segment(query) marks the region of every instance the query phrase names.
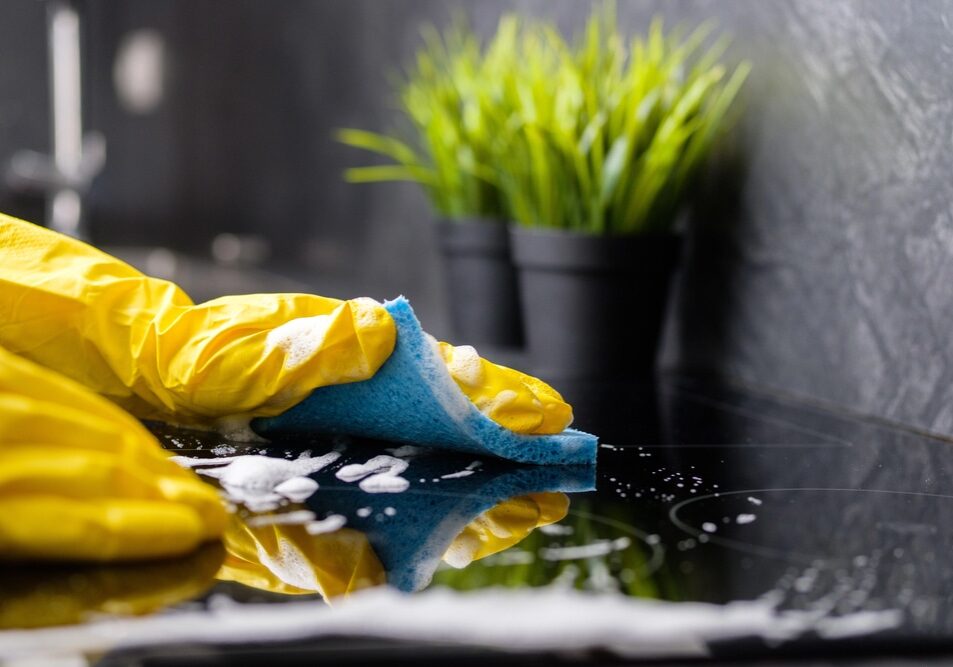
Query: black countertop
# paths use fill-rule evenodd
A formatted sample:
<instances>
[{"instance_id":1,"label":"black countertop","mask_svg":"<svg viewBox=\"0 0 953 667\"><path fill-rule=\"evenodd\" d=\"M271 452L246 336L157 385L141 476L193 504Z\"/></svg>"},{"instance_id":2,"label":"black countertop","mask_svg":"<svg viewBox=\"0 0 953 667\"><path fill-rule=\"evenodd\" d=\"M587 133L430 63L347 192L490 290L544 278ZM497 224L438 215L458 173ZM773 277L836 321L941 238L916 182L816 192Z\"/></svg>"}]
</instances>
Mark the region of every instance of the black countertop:
<instances>
[{"instance_id":1,"label":"black countertop","mask_svg":"<svg viewBox=\"0 0 953 667\"><path fill-rule=\"evenodd\" d=\"M236 507L246 535L242 559L216 545L179 561L111 567L7 567L0 577L0 618L6 627L83 622L79 625L0 632L0 658L39 654L101 656L101 664L215 664L222 659L281 662L486 662L488 650L499 663L617 660L616 644L625 659L734 659L937 652L953 649L953 521L953 443L700 379L666 376L655 391L625 387L563 385L577 407L578 424L603 436L597 469L523 466L389 444L318 438L310 442L236 443L212 435L154 426L163 444L201 470L218 470L242 456L270 456L291 464L336 450L340 458L309 476L320 486L299 504L281 498L249 510L262 495ZM554 525L535 529L505 550L456 569L440 559L468 523L493 524L492 508L513 497L508 512L534 511L561 502L568 497L568 514ZM407 461L408 490L398 493L368 493L335 475L344 464L361 463L386 452ZM536 631L494 625L495 609L503 625L514 608L539 615L539 624L562 623L579 634L579 644L555 631L525 643ZM684 618L671 605L634 611L632 626L618 620L633 611L618 601L647 599L741 605L704 609L700 617ZM716 619L748 614L755 605L766 615L721 632ZM246 610L266 616L225 631L226 618ZM347 588L368 588L327 609L321 598ZM456 590L444 624L434 602L444 589ZM339 617L334 623L299 621L313 609ZM639 636L639 618L661 619L660 631ZM381 629L380 613L401 617L402 628ZM502 587L522 598L473 598ZM373 598L383 580L405 593ZM611 638L594 632L600 623L613 628ZM488 528L504 534L514 523ZM472 624L457 617L473 612Z\"/></svg>"}]
</instances>

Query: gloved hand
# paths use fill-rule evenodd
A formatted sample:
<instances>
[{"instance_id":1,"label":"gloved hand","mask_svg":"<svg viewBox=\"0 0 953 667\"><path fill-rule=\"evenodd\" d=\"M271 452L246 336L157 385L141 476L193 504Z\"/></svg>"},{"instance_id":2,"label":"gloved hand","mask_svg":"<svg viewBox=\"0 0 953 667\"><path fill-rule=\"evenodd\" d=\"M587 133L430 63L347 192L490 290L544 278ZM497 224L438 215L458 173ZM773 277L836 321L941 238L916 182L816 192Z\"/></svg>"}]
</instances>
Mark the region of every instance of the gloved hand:
<instances>
[{"instance_id":1,"label":"gloved hand","mask_svg":"<svg viewBox=\"0 0 953 667\"><path fill-rule=\"evenodd\" d=\"M72 378L141 417L201 426L229 416L274 416L298 403L317 387L369 379L393 351L395 336L393 321L380 304L366 297L345 301L304 294L262 294L224 297L196 305L174 283L145 276L128 265L77 240L0 214L0 346ZM452 375L465 394L490 418L519 433L557 433L571 421L571 410L554 390L538 380L479 358L472 349L442 345Z\"/></svg>"},{"instance_id":2,"label":"gloved hand","mask_svg":"<svg viewBox=\"0 0 953 667\"><path fill-rule=\"evenodd\" d=\"M149 432L138 421L109 402L68 379L0 349L0 558L110 561L186 554L205 541L219 537L224 528L226 514L215 490L172 461Z\"/></svg>"},{"instance_id":3,"label":"gloved hand","mask_svg":"<svg viewBox=\"0 0 953 667\"><path fill-rule=\"evenodd\" d=\"M384 584L386 579L382 566L364 533L348 528L342 528L326 533L311 535L304 525L268 525L252 527L234 514L230 519L224 538L227 555L224 563L217 576L220 580L237 582L261 590L286 594L308 594L319 593L327 600L366 588Z\"/></svg>"},{"instance_id":4,"label":"gloved hand","mask_svg":"<svg viewBox=\"0 0 953 667\"><path fill-rule=\"evenodd\" d=\"M326 533L310 535L305 525L273 525L250 526L247 521L232 515L223 540L228 553L217 579L238 582L257 589L291 595L320 592L329 603L336 597L387 583L387 576L367 537L360 531L345 527ZM569 500L565 494L556 492L540 492L515 497L504 501L483 513L467 525L450 545L443 557L445 562L456 568L464 568L472 562L505 550L522 541L536 528L562 520L568 512ZM252 520L266 519L268 515L256 515ZM419 565L426 566L425 558Z\"/></svg>"},{"instance_id":5,"label":"gloved hand","mask_svg":"<svg viewBox=\"0 0 953 667\"><path fill-rule=\"evenodd\" d=\"M540 492L515 497L502 502L483 513L464 528L451 544L443 558L444 562L456 568L464 568L472 562L508 549L523 540L536 528L558 522L567 516L570 501L566 494L555 492Z\"/></svg>"}]
</instances>

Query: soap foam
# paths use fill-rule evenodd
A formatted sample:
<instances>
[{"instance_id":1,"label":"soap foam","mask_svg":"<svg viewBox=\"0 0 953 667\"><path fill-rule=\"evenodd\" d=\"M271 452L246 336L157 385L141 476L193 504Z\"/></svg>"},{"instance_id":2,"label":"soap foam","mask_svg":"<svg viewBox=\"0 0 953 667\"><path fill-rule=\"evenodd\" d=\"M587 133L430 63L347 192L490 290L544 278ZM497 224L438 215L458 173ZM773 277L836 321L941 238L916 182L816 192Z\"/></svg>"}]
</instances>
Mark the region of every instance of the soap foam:
<instances>
[{"instance_id":1,"label":"soap foam","mask_svg":"<svg viewBox=\"0 0 953 667\"><path fill-rule=\"evenodd\" d=\"M408 468L408 461L387 455L377 455L363 464L350 464L342 467L334 474L340 481L353 482L372 474L385 473L397 476Z\"/></svg>"},{"instance_id":2,"label":"soap foam","mask_svg":"<svg viewBox=\"0 0 953 667\"><path fill-rule=\"evenodd\" d=\"M838 616L777 609L777 601L769 598L723 604L668 602L628 597L615 593L594 594L565 588L493 589L462 593L437 587L409 597L387 587L360 591L338 601L333 611L320 601L287 602L281 605L257 603L223 605L206 611L174 610L149 617L101 618L81 626L5 631L0 634L0 659L9 660L67 654L102 653L144 646L180 644L245 644L251 642L283 642L324 637L370 637L410 642L433 642L483 647L511 652L582 652L600 649L622 657L665 658L711 656L710 644L738 638L761 637L773 643L795 639L810 632L839 638L864 635L896 627L903 620L899 610L868 611ZM283 578L294 585L313 585L312 578L294 568L294 558L282 554Z\"/></svg>"},{"instance_id":3,"label":"soap foam","mask_svg":"<svg viewBox=\"0 0 953 667\"><path fill-rule=\"evenodd\" d=\"M293 319L271 330L267 335L265 345L265 356L269 355L276 347L284 352L283 367L287 370L292 370L309 361L322 346L332 321L332 316L327 314Z\"/></svg>"},{"instance_id":4,"label":"soap foam","mask_svg":"<svg viewBox=\"0 0 953 667\"><path fill-rule=\"evenodd\" d=\"M286 502L303 502L318 489L318 483L306 476L319 471L340 458L339 452L331 452L318 457L312 457L309 451L304 451L295 461L258 455L246 455L213 459L178 456L171 459L184 467L196 469L198 474L218 479L226 498L234 504L242 504L252 511L267 511L276 509Z\"/></svg>"},{"instance_id":5,"label":"soap foam","mask_svg":"<svg viewBox=\"0 0 953 667\"><path fill-rule=\"evenodd\" d=\"M309 522L305 527L307 532L311 535L330 533L340 529L346 525L347 521L346 517L339 514L332 514L322 520Z\"/></svg>"},{"instance_id":6,"label":"soap foam","mask_svg":"<svg viewBox=\"0 0 953 667\"><path fill-rule=\"evenodd\" d=\"M456 381L471 387L477 387L484 381L484 375L480 356L474 347L466 345L455 347L451 359L447 366L448 370Z\"/></svg>"}]
</instances>

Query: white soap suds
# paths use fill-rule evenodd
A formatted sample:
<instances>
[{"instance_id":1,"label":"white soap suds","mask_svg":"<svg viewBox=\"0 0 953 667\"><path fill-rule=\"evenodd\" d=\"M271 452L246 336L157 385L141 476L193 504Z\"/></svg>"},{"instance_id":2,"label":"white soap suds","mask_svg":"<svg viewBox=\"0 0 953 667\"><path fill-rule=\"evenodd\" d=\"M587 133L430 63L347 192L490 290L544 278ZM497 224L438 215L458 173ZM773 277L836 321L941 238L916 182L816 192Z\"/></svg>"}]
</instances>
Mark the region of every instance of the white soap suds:
<instances>
[{"instance_id":1,"label":"white soap suds","mask_svg":"<svg viewBox=\"0 0 953 667\"><path fill-rule=\"evenodd\" d=\"M267 334L264 351L266 357L276 348L281 350L284 354L283 367L287 370L292 370L307 362L321 349L332 321L331 315L319 315L315 316L293 319L273 329Z\"/></svg>"},{"instance_id":2,"label":"white soap suds","mask_svg":"<svg viewBox=\"0 0 953 667\"><path fill-rule=\"evenodd\" d=\"M244 522L250 527L262 527L272 525L300 525L313 521L316 517L313 512L306 510L300 510L291 512L279 514L274 514L250 517Z\"/></svg>"},{"instance_id":3,"label":"white soap suds","mask_svg":"<svg viewBox=\"0 0 953 667\"><path fill-rule=\"evenodd\" d=\"M557 561L581 559L599 557L628 548L631 544L631 538L624 536L613 540L602 540L583 545L564 547L549 547L540 549L539 554L542 559L549 561Z\"/></svg>"},{"instance_id":4,"label":"white soap suds","mask_svg":"<svg viewBox=\"0 0 953 667\"><path fill-rule=\"evenodd\" d=\"M408 480L399 475L408 468L408 461L386 455L379 455L362 464L351 464L344 466L335 473L336 478L346 482L352 482L360 480L359 487L367 493L397 493L405 491L410 485Z\"/></svg>"},{"instance_id":5,"label":"white soap suds","mask_svg":"<svg viewBox=\"0 0 953 667\"><path fill-rule=\"evenodd\" d=\"M736 520L736 524L746 524L751 523L756 520L756 515L744 513L737 515Z\"/></svg>"},{"instance_id":6,"label":"white soap suds","mask_svg":"<svg viewBox=\"0 0 953 667\"><path fill-rule=\"evenodd\" d=\"M705 522L701 525L703 530L709 533L713 533L717 531L717 525L711 522Z\"/></svg>"},{"instance_id":7,"label":"white soap suds","mask_svg":"<svg viewBox=\"0 0 953 667\"><path fill-rule=\"evenodd\" d=\"M220 444L210 450L212 454L218 457L229 456L234 455L238 450L233 446L224 444Z\"/></svg>"},{"instance_id":8,"label":"white soap suds","mask_svg":"<svg viewBox=\"0 0 953 667\"><path fill-rule=\"evenodd\" d=\"M479 404L476 406L483 415L492 419L491 415L497 411L507 406L518 398L518 394L514 391L510 389L504 389L490 400Z\"/></svg>"},{"instance_id":9,"label":"white soap suds","mask_svg":"<svg viewBox=\"0 0 953 667\"><path fill-rule=\"evenodd\" d=\"M350 300L351 308L354 320L359 328L368 328L377 325L381 319L379 312L383 306L379 302L369 297L358 297Z\"/></svg>"},{"instance_id":10,"label":"white soap suds","mask_svg":"<svg viewBox=\"0 0 953 667\"><path fill-rule=\"evenodd\" d=\"M306 450L296 459L290 460L257 455L248 455L210 459L178 456L171 459L183 467L194 468L198 474L218 479L227 500L235 504L243 504L249 509L256 512L274 510L286 502L303 502L318 489L318 483L306 476L319 471L339 458L340 454L333 452L314 458Z\"/></svg>"},{"instance_id":11,"label":"white soap suds","mask_svg":"<svg viewBox=\"0 0 953 667\"><path fill-rule=\"evenodd\" d=\"M327 637L371 637L411 642L435 641L519 652L571 651L575 655L595 649L626 657L705 657L712 642L747 637L762 637L773 643L793 639L810 632L832 637L860 636L898 626L902 617L896 609L835 616L778 610L774 600L739 601L725 605L647 600L610 593L595 594L564 587L484 590L462 593L436 587L411 596L384 587L360 591L337 601L333 609L318 601L287 602L281 605L259 603L216 605L202 611L173 610L150 617L100 618L84 625L0 632L0 659L11 660L28 657L103 653L144 646L194 643L198 645L261 642L285 642L296 639ZM283 575L300 584L310 584L310 578L298 572Z\"/></svg>"},{"instance_id":12,"label":"white soap suds","mask_svg":"<svg viewBox=\"0 0 953 667\"><path fill-rule=\"evenodd\" d=\"M571 535L574 531L573 527L569 525L550 524L539 527L538 530L545 535L554 536L560 536Z\"/></svg>"},{"instance_id":13,"label":"white soap suds","mask_svg":"<svg viewBox=\"0 0 953 667\"><path fill-rule=\"evenodd\" d=\"M396 515L397 514L397 510L393 507L385 507L384 512L385 515L391 517Z\"/></svg>"},{"instance_id":14,"label":"white soap suds","mask_svg":"<svg viewBox=\"0 0 953 667\"><path fill-rule=\"evenodd\" d=\"M370 516L373 511L371 507L363 507L356 510L357 516L363 518Z\"/></svg>"},{"instance_id":15,"label":"white soap suds","mask_svg":"<svg viewBox=\"0 0 953 667\"><path fill-rule=\"evenodd\" d=\"M456 569L463 569L472 563L481 545L479 539L473 535L468 533L464 533L456 538L445 551L442 557L443 561Z\"/></svg>"},{"instance_id":16,"label":"white soap suds","mask_svg":"<svg viewBox=\"0 0 953 667\"><path fill-rule=\"evenodd\" d=\"M372 475L362 480L359 484L360 489L368 493L399 493L405 491L409 488L409 481L405 478L383 473Z\"/></svg>"},{"instance_id":17,"label":"white soap suds","mask_svg":"<svg viewBox=\"0 0 953 667\"><path fill-rule=\"evenodd\" d=\"M305 529L311 535L330 533L340 529L346 525L347 521L346 517L338 514L332 514L322 520L313 521L306 524Z\"/></svg>"},{"instance_id":18,"label":"white soap suds","mask_svg":"<svg viewBox=\"0 0 953 667\"><path fill-rule=\"evenodd\" d=\"M408 463L401 459L386 455L378 455L361 464L353 464L345 465L336 472L335 476L342 481L347 482L357 481L369 475L381 473L387 473L398 476L408 468Z\"/></svg>"},{"instance_id":19,"label":"white soap suds","mask_svg":"<svg viewBox=\"0 0 953 667\"><path fill-rule=\"evenodd\" d=\"M467 345L462 346L455 346L453 352L451 360L446 365L448 370L455 380L470 387L477 387L483 383L484 375L480 358L478 353L474 347Z\"/></svg>"},{"instance_id":20,"label":"white soap suds","mask_svg":"<svg viewBox=\"0 0 953 667\"><path fill-rule=\"evenodd\" d=\"M762 500L755 497L748 496L750 497L747 497L748 502L758 506L762 505L763 501Z\"/></svg>"},{"instance_id":21,"label":"white soap suds","mask_svg":"<svg viewBox=\"0 0 953 667\"><path fill-rule=\"evenodd\" d=\"M275 487L274 491L293 502L300 503L308 499L318 488L318 483L309 477L294 477L283 482Z\"/></svg>"}]
</instances>

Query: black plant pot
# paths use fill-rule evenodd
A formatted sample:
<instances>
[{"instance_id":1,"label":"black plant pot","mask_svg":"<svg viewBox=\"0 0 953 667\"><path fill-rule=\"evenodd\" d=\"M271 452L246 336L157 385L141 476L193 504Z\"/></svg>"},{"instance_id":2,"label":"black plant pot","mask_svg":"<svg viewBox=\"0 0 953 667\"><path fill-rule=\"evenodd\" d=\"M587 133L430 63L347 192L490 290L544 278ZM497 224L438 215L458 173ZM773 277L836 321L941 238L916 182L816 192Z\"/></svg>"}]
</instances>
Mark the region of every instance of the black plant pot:
<instances>
[{"instance_id":1,"label":"black plant pot","mask_svg":"<svg viewBox=\"0 0 953 667\"><path fill-rule=\"evenodd\" d=\"M519 300L515 272L510 256L510 240L506 225L499 221L469 220L438 221L436 226L447 282L454 342L458 344L485 344L508 347L522 346L523 340Z\"/></svg>"},{"instance_id":2,"label":"black plant pot","mask_svg":"<svg viewBox=\"0 0 953 667\"><path fill-rule=\"evenodd\" d=\"M556 230L513 228L511 232L513 258L518 271L528 349L533 372L546 379L617 380L635 381L652 379L671 280L680 254L681 240L677 235L656 235L603 237Z\"/></svg>"}]
</instances>

